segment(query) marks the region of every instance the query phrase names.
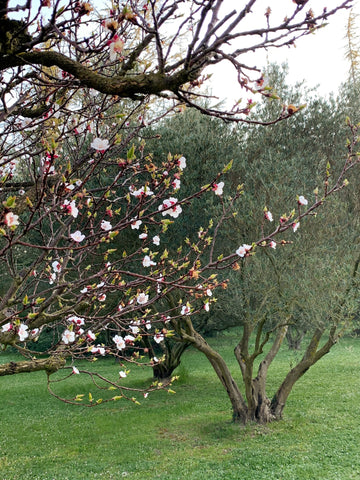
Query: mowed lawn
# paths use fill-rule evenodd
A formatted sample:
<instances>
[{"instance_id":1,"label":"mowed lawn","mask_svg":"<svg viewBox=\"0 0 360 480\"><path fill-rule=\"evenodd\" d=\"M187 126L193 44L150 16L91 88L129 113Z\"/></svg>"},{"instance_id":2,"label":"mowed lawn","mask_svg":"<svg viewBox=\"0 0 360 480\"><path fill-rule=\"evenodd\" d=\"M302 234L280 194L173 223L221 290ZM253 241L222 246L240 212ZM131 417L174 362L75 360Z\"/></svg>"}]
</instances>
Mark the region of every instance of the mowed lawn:
<instances>
[{"instance_id":1,"label":"mowed lawn","mask_svg":"<svg viewBox=\"0 0 360 480\"><path fill-rule=\"evenodd\" d=\"M234 480L337 480L360 479L360 340L347 338L343 340L299 381L289 399L283 421L264 426L251 425L244 427L232 424L230 405L226 395L206 359L198 352L190 350L185 353L182 365L177 372L181 377L174 387L176 394L157 392L142 400L140 406L122 400L90 408L64 404L47 394L45 373L0 378L1 397L0 480L74 480L111 479L215 480L219 479ZM269 393L273 390L299 354L289 353L285 347L269 372ZM81 375L58 385L56 391L69 397L90 391L98 399L98 393L85 377ZM234 375L239 378L232 352L236 338L230 335L208 340L232 363ZM138 385L151 378L150 371L133 369L129 378ZM99 367L114 378L118 376L119 366L111 360L99 362Z\"/></svg>"}]
</instances>

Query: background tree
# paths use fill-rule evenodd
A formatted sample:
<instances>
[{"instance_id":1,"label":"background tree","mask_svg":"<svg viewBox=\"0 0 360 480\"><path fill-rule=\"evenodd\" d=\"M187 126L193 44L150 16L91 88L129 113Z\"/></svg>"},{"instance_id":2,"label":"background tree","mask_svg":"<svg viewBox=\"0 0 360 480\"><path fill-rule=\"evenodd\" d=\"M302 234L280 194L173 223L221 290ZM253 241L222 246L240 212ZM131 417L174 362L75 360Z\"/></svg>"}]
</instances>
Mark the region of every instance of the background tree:
<instances>
[{"instance_id":1,"label":"background tree","mask_svg":"<svg viewBox=\"0 0 360 480\"><path fill-rule=\"evenodd\" d=\"M246 391L247 407L242 410L242 415L253 420L264 421L281 416L284 405L278 406L275 396L272 406L266 395L265 385L268 366L262 368L254 379L255 364L267 343L274 343L264 363L272 362L286 334L290 345L297 348L306 331L318 334L331 324L335 329L330 336L329 349L358 308L354 293L354 277L357 271L358 253L356 246L357 218L348 202L348 191L345 198L338 198L319 213L319 217L308 226L302 223L300 230L287 240L291 246L273 251L281 242L272 242L271 246L242 263L239 270L225 273L231 278L225 302L222 294L209 314L208 323L204 317L192 316L192 335L177 338L186 345L193 339L193 344L206 351L198 335L237 325L243 327L242 337L237 348L237 352ZM298 208L303 208L307 201L300 193L304 193L307 197L319 195L319 186L323 184L328 161L336 168L341 167L332 156L345 150L342 140L346 132L336 125L345 124L345 114L342 103L337 104L333 99L312 98L312 92L304 92L300 85L291 88L285 84L286 70L272 65L267 72L271 83L277 85L280 96L289 104L299 103L300 98L309 100L307 107L295 118L267 128L235 128L219 125L218 136L213 136L217 126L216 120L200 118L191 111L167 120L162 130L158 130L162 137L154 147L166 152L170 145L176 144L179 134L184 140L184 147L193 177L201 180L204 170L211 171L223 152L231 151L234 161L228 180L243 181L244 191L235 218L221 229L220 240L223 251L230 247L234 234L241 236L242 243L263 233L272 218L281 218L284 206L298 193ZM197 229L203 218L219 215L221 211L206 197L197 200L196 208L183 230ZM216 370L229 392L233 379L229 381L230 386L224 382L223 368L216 361L216 352L207 351ZM257 105L256 114L264 120L272 115L272 104ZM303 373L304 364L309 365L309 357L300 361L297 369ZM177 344L167 344L167 353L171 359L171 347ZM264 221L257 224L252 219L264 216ZM315 363L322 355L317 355L311 361ZM314 336L309 344L314 349ZM352 177L352 184L356 186L356 177ZM201 211L201 220L195 214Z\"/></svg>"}]
</instances>

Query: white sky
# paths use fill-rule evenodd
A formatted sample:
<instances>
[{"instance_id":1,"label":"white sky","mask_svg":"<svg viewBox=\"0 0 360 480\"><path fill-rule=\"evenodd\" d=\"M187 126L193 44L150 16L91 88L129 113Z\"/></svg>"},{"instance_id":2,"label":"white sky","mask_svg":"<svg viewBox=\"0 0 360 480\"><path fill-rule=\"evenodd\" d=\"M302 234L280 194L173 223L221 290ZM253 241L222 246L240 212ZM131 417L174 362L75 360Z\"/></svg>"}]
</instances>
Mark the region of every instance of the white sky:
<instances>
[{"instance_id":1,"label":"white sky","mask_svg":"<svg viewBox=\"0 0 360 480\"><path fill-rule=\"evenodd\" d=\"M281 63L287 61L289 68L288 84L292 84L305 79L308 86L313 87L319 85L319 91L322 96L326 96L331 92L336 92L341 83L345 82L348 76L349 64L345 59L346 45L346 26L350 10L344 10L330 17L328 25L314 34L301 39L297 43L295 48L285 48L268 50L267 55L253 55L251 59L251 65L261 68L265 66L267 61ZM237 84L235 75L233 75L230 67L214 75L212 79L212 90L214 94L222 98L229 97L242 97L244 93ZM342 0L318 0L308 3L319 14L325 4L329 10L335 6L340 4ZM254 12L254 21L263 22L266 6L274 4L273 0L261 0L259 12ZM275 5L287 7L286 13L290 13L294 5L290 0L276 0ZM360 0L353 0L354 10L360 13ZM360 32L360 16L359 18L359 34Z\"/></svg>"}]
</instances>

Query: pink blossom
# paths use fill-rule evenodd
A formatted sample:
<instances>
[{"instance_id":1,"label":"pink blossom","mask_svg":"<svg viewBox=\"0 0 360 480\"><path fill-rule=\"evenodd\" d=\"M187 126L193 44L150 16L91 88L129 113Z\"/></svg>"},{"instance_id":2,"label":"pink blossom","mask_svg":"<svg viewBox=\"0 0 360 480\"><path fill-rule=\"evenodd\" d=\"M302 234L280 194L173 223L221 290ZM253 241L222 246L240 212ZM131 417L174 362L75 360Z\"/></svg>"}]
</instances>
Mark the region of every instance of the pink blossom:
<instances>
[{"instance_id":1,"label":"pink blossom","mask_svg":"<svg viewBox=\"0 0 360 480\"><path fill-rule=\"evenodd\" d=\"M113 341L115 342L117 350L121 350L125 349L126 345L124 340L122 336L116 335L113 337Z\"/></svg>"},{"instance_id":2,"label":"pink blossom","mask_svg":"<svg viewBox=\"0 0 360 480\"><path fill-rule=\"evenodd\" d=\"M174 179L173 183L172 181L172 185L174 189L174 190L178 190L180 187L181 183L180 179Z\"/></svg>"},{"instance_id":3,"label":"pink blossom","mask_svg":"<svg viewBox=\"0 0 360 480\"><path fill-rule=\"evenodd\" d=\"M183 305L181 311L181 315L190 315L191 311L190 306L188 305Z\"/></svg>"},{"instance_id":4,"label":"pink blossom","mask_svg":"<svg viewBox=\"0 0 360 480\"><path fill-rule=\"evenodd\" d=\"M38 329L40 328L36 328L32 330L31 331L30 333L31 337L36 337L38 334L40 330Z\"/></svg>"},{"instance_id":5,"label":"pink blossom","mask_svg":"<svg viewBox=\"0 0 360 480\"><path fill-rule=\"evenodd\" d=\"M154 245L157 245L157 247L160 243L160 238L157 234L156 236L154 236L152 240Z\"/></svg>"},{"instance_id":6,"label":"pink blossom","mask_svg":"<svg viewBox=\"0 0 360 480\"><path fill-rule=\"evenodd\" d=\"M182 211L182 207L178 204L178 200L174 197L170 197L169 199L164 200L162 204L158 208L159 211L162 211L162 216L168 215L174 218L178 217Z\"/></svg>"},{"instance_id":7,"label":"pink blossom","mask_svg":"<svg viewBox=\"0 0 360 480\"><path fill-rule=\"evenodd\" d=\"M110 145L108 140L106 139L95 138L92 142L90 146L96 150L96 151L100 151L102 153L109 148Z\"/></svg>"},{"instance_id":8,"label":"pink blossom","mask_svg":"<svg viewBox=\"0 0 360 480\"><path fill-rule=\"evenodd\" d=\"M113 228L110 222L108 221L102 220L100 227L101 229L105 231L109 231Z\"/></svg>"},{"instance_id":9,"label":"pink blossom","mask_svg":"<svg viewBox=\"0 0 360 480\"><path fill-rule=\"evenodd\" d=\"M58 261L54 261L52 264L52 269L53 267L54 272L59 272L57 273L61 272L61 265Z\"/></svg>"},{"instance_id":10,"label":"pink blossom","mask_svg":"<svg viewBox=\"0 0 360 480\"><path fill-rule=\"evenodd\" d=\"M5 224L9 227L18 226L19 224L18 217L19 219L18 215L17 215L12 212L9 212L5 215L4 220Z\"/></svg>"},{"instance_id":11,"label":"pink blossom","mask_svg":"<svg viewBox=\"0 0 360 480\"><path fill-rule=\"evenodd\" d=\"M106 293L102 294L98 297L98 301L103 302L106 300L106 294L104 294Z\"/></svg>"},{"instance_id":12,"label":"pink blossom","mask_svg":"<svg viewBox=\"0 0 360 480\"><path fill-rule=\"evenodd\" d=\"M276 249L277 244L276 243L275 241L271 241L269 244L270 247L274 249Z\"/></svg>"},{"instance_id":13,"label":"pink blossom","mask_svg":"<svg viewBox=\"0 0 360 480\"><path fill-rule=\"evenodd\" d=\"M85 235L84 235L78 230L71 234L70 233L70 238L71 236L72 240L78 243L82 242L85 238Z\"/></svg>"},{"instance_id":14,"label":"pink blossom","mask_svg":"<svg viewBox=\"0 0 360 480\"><path fill-rule=\"evenodd\" d=\"M51 160L44 159L41 161L42 165L43 171L49 175L52 175L56 173L54 165L51 164Z\"/></svg>"},{"instance_id":15,"label":"pink blossom","mask_svg":"<svg viewBox=\"0 0 360 480\"><path fill-rule=\"evenodd\" d=\"M126 344L130 344L132 345L135 340L135 337L132 335L126 335L124 338L124 340Z\"/></svg>"},{"instance_id":16,"label":"pink blossom","mask_svg":"<svg viewBox=\"0 0 360 480\"><path fill-rule=\"evenodd\" d=\"M154 336L154 341L159 344L160 343L163 341L165 337L164 336L162 333L156 333Z\"/></svg>"},{"instance_id":17,"label":"pink blossom","mask_svg":"<svg viewBox=\"0 0 360 480\"><path fill-rule=\"evenodd\" d=\"M85 322L84 318L76 316L71 316L67 318L67 321L77 326L81 326L85 324Z\"/></svg>"},{"instance_id":18,"label":"pink blossom","mask_svg":"<svg viewBox=\"0 0 360 480\"><path fill-rule=\"evenodd\" d=\"M293 231L296 232L300 225L300 222L294 222L292 225Z\"/></svg>"},{"instance_id":19,"label":"pink blossom","mask_svg":"<svg viewBox=\"0 0 360 480\"><path fill-rule=\"evenodd\" d=\"M273 217L271 212L267 210L266 211L265 209L264 214L265 219L266 219L271 222L273 221Z\"/></svg>"},{"instance_id":20,"label":"pink blossom","mask_svg":"<svg viewBox=\"0 0 360 480\"><path fill-rule=\"evenodd\" d=\"M147 233L143 233L139 235L139 239L143 240L147 238L148 234L147 236Z\"/></svg>"},{"instance_id":21,"label":"pink blossom","mask_svg":"<svg viewBox=\"0 0 360 480\"><path fill-rule=\"evenodd\" d=\"M121 53L123 49L124 45L124 41L120 39L117 35L114 35L112 42L110 44L110 61L115 61L117 57L117 54Z\"/></svg>"},{"instance_id":22,"label":"pink blossom","mask_svg":"<svg viewBox=\"0 0 360 480\"><path fill-rule=\"evenodd\" d=\"M142 223L142 221L140 220L132 219L131 222L132 222L131 224L131 228L134 229L139 229L139 228Z\"/></svg>"},{"instance_id":23,"label":"pink blossom","mask_svg":"<svg viewBox=\"0 0 360 480\"><path fill-rule=\"evenodd\" d=\"M65 200L63 204L62 203L62 208L68 213L75 218L77 218L79 212L78 208L77 208L74 200L70 202L69 200Z\"/></svg>"},{"instance_id":24,"label":"pink blossom","mask_svg":"<svg viewBox=\"0 0 360 480\"><path fill-rule=\"evenodd\" d=\"M89 330L86 335L87 339L93 341L96 339L96 335L90 330Z\"/></svg>"},{"instance_id":25,"label":"pink blossom","mask_svg":"<svg viewBox=\"0 0 360 480\"><path fill-rule=\"evenodd\" d=\"M221 196L223 193L224 182L219 182L218 184L214 183L212 189L216 195Z\"/></svg>"},{"instance_id":26,"label":"pink blossom","mask_svg":"<svg viewBox=\"0 0 360 480\"><path fill-rule=\"evenodd\" d=\"M80 373L77 367L73 366L72 369L72 373L75 374L80 374Z\"/></svg>"},{"instance_id":27,"label":"pink blossom","mask_svg":"<svg viewBox=\"0 0 360 480\"><path fill-rule=\"evenodd\" d=\"M204 308L206 312L209 312L210 308L209 302L208 302L204 304L203 307Z\"/></svg>"}]
</instances>

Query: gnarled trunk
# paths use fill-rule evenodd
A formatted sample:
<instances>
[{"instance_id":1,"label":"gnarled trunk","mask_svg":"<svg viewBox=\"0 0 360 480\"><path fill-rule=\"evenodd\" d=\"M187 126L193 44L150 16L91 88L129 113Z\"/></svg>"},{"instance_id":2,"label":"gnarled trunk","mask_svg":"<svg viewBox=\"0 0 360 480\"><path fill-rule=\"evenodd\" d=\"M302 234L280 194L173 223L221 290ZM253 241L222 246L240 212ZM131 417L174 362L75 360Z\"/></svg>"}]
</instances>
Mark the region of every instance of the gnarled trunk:
<instances>
[{"instance_id":1,"label":"gnarled trunk","mask_svg":"<svg viewBox=\"0 0 360 480\"><path fill-rule=\"evenodd\" d=\"M336 326L333 326L330 331L328 339L324 345L319 350L318 348L321 338L325 330L325 327L318 328L315 332L305 352L303 357L300 361L287 375L271 401L271 408L277 419L281 419L287 399L295 383L305 374L308 369L329 352L331 348L336 342L338 337L335 335L336 331Z\"/></svg>"},{"instance_id":2,"label":"gnarled trunk","mask_svg":"<svg viewBox=\"0 0 360 480\"><path fill-rule=\"evenodd\" d=\"M213 349L199 333L195 331L190 320L191 319L186 319L187 327L188 327L186 332L183 328L181 331L181 335L182 341L189 342L198 350L205 354L225 389L227 393L232 406L232 417L234 422L239 423L246 424L248 420L248 411L246 403L225 361L218 352Z\"/></svg>"},{"instance_id":3,"label":"gnarled trunk","mask_svg":"<svg viewBox=\"0 0 360 480\"><path fill-rule=\"evenodd\" d=\"M314 364L327 353L336 342L338 336L335 325L331 328L327 341L320 349L319 344L326 327L319 327L314 334L301 361L288 373L271 401L266 393L266 386L267 374L269 367L276 356L284 340L288 328L287 324L279 325L272 346L259 366L257 376L253 377L254 360L263 352L264 347L268 342L272 332L263 333L264 318L258 325L254 349L252 354L249 353L250 341L253 331L251 326L245 324L242 338L234 351L237 360L242 374L245 390L246 402L228 367L221 355L212 348L199 333L195 331L190 319L186 319L185 327L174 324L181 340L192 344L195 348L206 355L227 393L232 406L234 421L245 424L251 421L262 424L281 419L287 399L296 381Z\"/></svg>"},{"instance_id":4,"label":"gnarled trunk","mask_svg":"<svg viewBox=\"0 0 360 480\"><path fill-rule=\"evenodd\" d=\"M244 326L243 338L239 344L235 348L234 353L240 367L246 392L247 403L248 413L247 411L248 420L263 424L277 419L275 412L273 411L271 402L266 393L266 385L268 369L279 350L285 337L288 327L285 325L280 327L271 348L259 366L257 376L253 379L253 374L254 362L258 355L262 353L263 347L268 340L269 335L266 335L264 342L260 342L262 327L260 323L255 346L254 353L250 355L248 349L249 342L252 330L246 326Z\"/></svg>"},{"instance_id":5,"label":"gnarled trunk","mask_svg":"<svg viewBox=\"0 0 360 480\"><path fill-rule=\"evenodd\" d=\"M221 355L211 348L203 338L199 334L198 342L195 346L206 355L221 382L225 388L232 406L232 418L234 422L239 423L246 424L248 420L248 408L238 387L238 386L232 376L229 369Z\"/></svg>"}]
</instances>

